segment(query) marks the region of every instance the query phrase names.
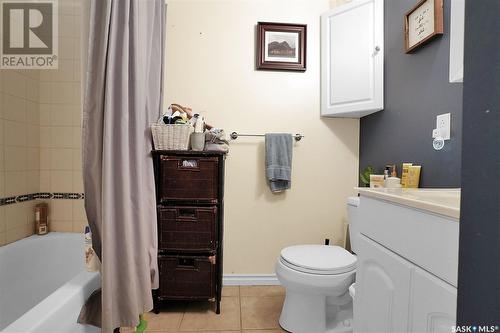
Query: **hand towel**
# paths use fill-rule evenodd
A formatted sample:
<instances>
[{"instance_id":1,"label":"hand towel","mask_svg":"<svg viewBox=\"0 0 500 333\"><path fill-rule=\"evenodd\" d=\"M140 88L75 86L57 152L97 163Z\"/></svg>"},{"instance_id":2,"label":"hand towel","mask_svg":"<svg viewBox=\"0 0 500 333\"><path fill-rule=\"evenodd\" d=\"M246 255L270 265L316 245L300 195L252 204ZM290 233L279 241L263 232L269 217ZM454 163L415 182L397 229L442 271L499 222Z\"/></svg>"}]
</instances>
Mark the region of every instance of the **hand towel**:
<instances>
[{"instance_id":1,"label":"hand towel","mask_svg":"<svg viewBox=\"0 0 500 333\"><path fill-rule=\"evenodd\" d=\"M293 139L291 134L279 134L265 134L266 158L266 176L270 188L273 193L281 192L291 187L291 178Z\"/></svg>"}]
</instances>

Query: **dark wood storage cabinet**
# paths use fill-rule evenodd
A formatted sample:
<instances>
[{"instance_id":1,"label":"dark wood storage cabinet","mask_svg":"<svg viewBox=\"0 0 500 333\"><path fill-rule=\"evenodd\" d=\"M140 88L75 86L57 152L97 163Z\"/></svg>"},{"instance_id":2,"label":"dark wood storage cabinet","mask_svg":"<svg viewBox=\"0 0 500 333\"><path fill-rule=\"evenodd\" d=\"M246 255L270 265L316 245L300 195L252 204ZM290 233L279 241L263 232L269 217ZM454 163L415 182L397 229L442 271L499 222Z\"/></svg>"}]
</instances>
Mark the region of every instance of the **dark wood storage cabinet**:
<instances>
[{"instance_id":1,"label":"dark wood storage cabinet","mask_svg":"<svg viewBox=\"0 0 500 333\"><path fill-rule=\"evenodd\" d=\"M154 293L155 312L159 312L159 305L162 301L175 300L215 300L216 313L220 313L222 282L223 253L222 249L223 233L223 212L224 166L225 154L217 152L170 151L153 151L155 177L158 224L158 258L160 287Z\"/></svg>"}]
</instances>

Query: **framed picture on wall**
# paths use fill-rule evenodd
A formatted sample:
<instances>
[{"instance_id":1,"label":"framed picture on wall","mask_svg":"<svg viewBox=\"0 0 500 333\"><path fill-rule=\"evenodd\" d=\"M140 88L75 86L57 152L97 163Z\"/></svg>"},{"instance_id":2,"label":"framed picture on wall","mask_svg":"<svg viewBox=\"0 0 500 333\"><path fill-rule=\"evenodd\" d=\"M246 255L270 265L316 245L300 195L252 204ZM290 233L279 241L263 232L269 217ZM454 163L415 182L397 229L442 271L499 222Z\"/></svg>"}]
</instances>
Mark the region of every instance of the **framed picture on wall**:
<instances>
[{"instance_id":1,"label":"framed picture on wall","mask_svg":"<svg viewBox=\"0 0 500 333\"><path fill-rule=\"evenodd\" d=\"M306 71L306 48L307 26L303 24L291 24L263 22L258 22L257 29L257 40L256 51L257 69L276 70Z\"/></svg>"},{"instance_id":2,"label":"framed picture on wall","mask_svg":"<svg viewBox=\"0 0 500 333\"><path fill-rule=\"evenodd\" d=\"M420 0L413 8L406 13L404 18L405 28L405 49L406 53L410 53L419 47L438 36L443 34L443 0Z\"/></svg>"}]
</instances>

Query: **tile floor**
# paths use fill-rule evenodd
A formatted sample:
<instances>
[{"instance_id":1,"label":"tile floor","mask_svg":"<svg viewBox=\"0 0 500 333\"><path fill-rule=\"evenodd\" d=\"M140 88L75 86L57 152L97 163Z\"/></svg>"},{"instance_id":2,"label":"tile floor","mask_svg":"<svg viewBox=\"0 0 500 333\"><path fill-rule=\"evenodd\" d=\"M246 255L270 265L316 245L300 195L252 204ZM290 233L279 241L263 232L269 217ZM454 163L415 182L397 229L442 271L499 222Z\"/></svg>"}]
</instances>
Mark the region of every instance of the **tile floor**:
<instances>
[{"instance_id":1,"label":"tile floor","mask_svg":"<svg viewBox=\"0 0 500 333\"><path fill-rule=\"evenodd\" d=\"M202 302L182 303L166 305L158 315L147 313L148 328L145 332L164 333L172 333L176 332L189 333L199 332L206 333L272 333L287 332L279 328L278 321L285 295L284 287L278 286L228 286L223 288L220 316L215 314L213 302ZM121 333L129 333L134 331L122 328Z\"/></svg>"}]
</instances>

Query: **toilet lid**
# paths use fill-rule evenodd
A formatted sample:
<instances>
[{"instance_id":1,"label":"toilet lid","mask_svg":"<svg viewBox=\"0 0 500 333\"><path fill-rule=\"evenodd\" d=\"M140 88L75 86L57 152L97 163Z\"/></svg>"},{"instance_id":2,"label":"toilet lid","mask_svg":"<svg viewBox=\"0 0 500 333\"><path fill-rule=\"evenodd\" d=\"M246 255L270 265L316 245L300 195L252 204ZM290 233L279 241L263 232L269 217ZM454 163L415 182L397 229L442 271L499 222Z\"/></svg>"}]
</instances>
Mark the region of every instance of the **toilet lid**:
<instances>
[{"instance_id":1,"label":"toilet lid","mask_svg":"<svg viewBox=\"0 0 500 333\"><path fill-rule=\"evenodd\" d=\"M281 252L281 258L283 263L293 269L308 273L325 274L339 274L348 272L354 270L356 265L356 257L344 249L338 246L314 245L298 245L285 248Z\"/></svg>"}]
</instances>

